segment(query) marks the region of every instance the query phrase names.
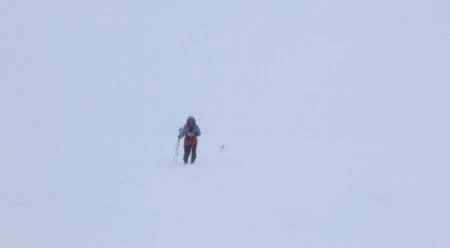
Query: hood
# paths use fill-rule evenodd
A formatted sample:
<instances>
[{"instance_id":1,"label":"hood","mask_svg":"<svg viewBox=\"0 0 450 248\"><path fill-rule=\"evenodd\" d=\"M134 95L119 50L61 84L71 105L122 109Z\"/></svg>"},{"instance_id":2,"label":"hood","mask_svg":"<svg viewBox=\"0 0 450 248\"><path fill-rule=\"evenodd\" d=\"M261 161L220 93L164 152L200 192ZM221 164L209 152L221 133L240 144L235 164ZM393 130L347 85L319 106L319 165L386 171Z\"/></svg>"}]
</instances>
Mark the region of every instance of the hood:
<instances>
[{"instance_id":1,"label":"hood","mask_svg":"<svg viewBox=\"0 0 450 248\"><path fill-rule=\"evenodd\" d=\"M192 120L195 125L195 123L196 121L194 117L193 116L189 116L187 119L186 123L188 123L190 119L191 120Z\"/></svg>"}]
</instances>

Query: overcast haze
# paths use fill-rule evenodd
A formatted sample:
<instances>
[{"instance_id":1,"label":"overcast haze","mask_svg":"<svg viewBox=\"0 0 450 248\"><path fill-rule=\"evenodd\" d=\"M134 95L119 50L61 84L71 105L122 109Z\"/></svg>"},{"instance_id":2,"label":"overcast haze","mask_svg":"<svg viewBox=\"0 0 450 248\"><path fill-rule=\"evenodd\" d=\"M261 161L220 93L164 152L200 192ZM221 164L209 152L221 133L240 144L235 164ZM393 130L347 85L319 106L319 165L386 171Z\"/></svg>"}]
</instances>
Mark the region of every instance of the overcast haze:
<instances>
[{"instance_id":1,"label":"overcast haze","mask_svg":"<svg viewBox=\"0 0 450 248\"><path fill-rule=\"evenodd\" d=\"M51 1L2 0L0 4L0 133L0 247L91 248L191 247L200 248L225 247L261 247L450 248L450 2L442 0L316 1ZM190 115L195 116L202 131L196 165L172 164L179 129Z\"/></svg>"}]
</instances>

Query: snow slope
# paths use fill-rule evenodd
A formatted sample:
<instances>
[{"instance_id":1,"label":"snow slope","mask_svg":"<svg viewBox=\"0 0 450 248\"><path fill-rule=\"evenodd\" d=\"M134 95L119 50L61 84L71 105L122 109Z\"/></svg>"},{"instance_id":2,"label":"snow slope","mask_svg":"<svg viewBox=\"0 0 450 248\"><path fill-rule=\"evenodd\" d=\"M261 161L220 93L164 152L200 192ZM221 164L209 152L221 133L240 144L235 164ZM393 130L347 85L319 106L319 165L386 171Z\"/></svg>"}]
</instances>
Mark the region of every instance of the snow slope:
<instances>
[{"instance_id":1,"label":"snow slope","mask_svg":"<svg viewBox=\"0 0 450 248\"><path fill-rule=\"evenodd\" d=\"M331 1L259 1L214 3L206 1L145 2L95 1L30 3L25 1L10 1L0 4L2 29L0 71L1 148L0 165L0 247L93 248L196 247L248 247L443 248L450 247L450 154L450 83L450 52L448 48L450 4L437 1L345 1L338 4ZM194 115L203 132L199 140L197 164L187 166L172 163L178 129L189 115Z\"/></svg>"}]
</instances>

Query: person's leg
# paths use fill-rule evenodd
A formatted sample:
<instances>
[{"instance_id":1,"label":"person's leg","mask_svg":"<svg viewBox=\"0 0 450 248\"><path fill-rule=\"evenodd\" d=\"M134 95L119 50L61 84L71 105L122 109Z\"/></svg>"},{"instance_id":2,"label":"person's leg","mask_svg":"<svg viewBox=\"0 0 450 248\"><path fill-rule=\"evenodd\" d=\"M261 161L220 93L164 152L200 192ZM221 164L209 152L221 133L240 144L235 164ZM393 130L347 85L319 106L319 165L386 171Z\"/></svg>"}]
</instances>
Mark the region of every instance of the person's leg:
<instances>
[{"instance_id":1,"label":"person's leg","mask_svg":"<svg viewBox=\"0 0 450 248\"><path fill-rule=\"evenodd\" d=\"M186 165L188 163L188 159L191 151L191 149L190 145L184 145L184 155L183 160Z\"/></svg>"},{"instance_id":2,"label":"person's leg","mask_svg":"<svg viewBox=\"0 0 450 248\"><path fill-rule=\"evenodd\" d=\"M193 145L192 146L192 150L191 163L194 163L196 158L196 154L197 156L196 152L197 144Z\"/></svg>"}]
</instances>

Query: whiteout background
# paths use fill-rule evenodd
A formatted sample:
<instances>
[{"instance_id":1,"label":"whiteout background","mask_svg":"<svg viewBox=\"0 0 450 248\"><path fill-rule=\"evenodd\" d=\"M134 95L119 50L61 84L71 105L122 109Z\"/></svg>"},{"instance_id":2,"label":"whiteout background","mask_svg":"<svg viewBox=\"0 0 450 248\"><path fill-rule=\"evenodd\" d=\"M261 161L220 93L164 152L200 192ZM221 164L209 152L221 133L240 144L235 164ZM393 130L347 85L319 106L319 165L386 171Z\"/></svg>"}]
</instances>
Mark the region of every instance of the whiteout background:
<instances>
[{"instance_id":1,"label":"whiteout background","mask_svg":"<svg viewBox=\"0 0 450 248\"><path fill-rule=\"evenodd\" d=\"M8 0L0 2L0 107L1 111L0 202L0 247L90 248L171 247L366 247L450 247L450 82L450 2L441 0L405 1L223 1L39 1ZM194 115L203 132L198 148L198 164L186 167L172 164L178 129L189 115Z\"/></svg>"}]
</instances>

